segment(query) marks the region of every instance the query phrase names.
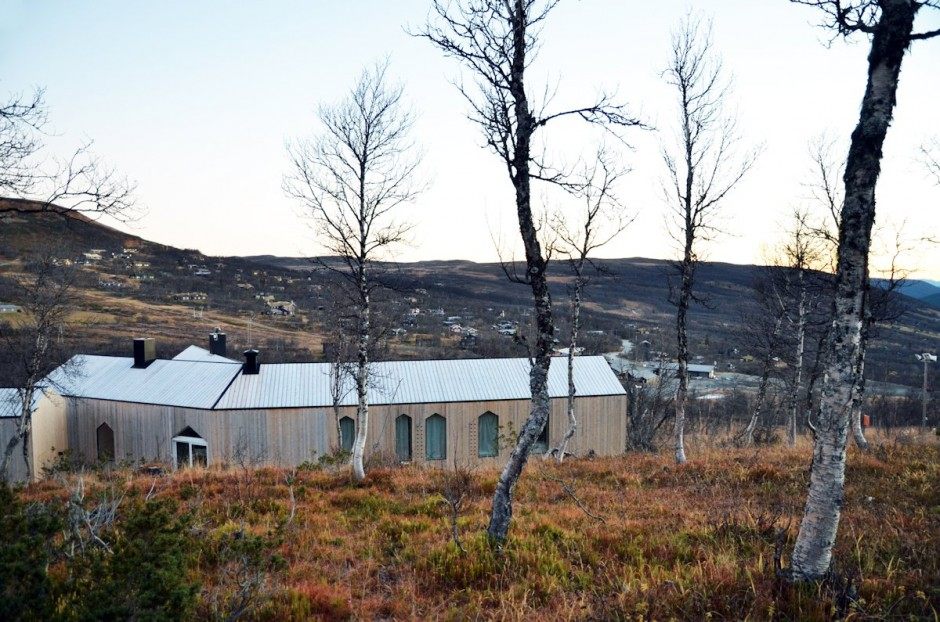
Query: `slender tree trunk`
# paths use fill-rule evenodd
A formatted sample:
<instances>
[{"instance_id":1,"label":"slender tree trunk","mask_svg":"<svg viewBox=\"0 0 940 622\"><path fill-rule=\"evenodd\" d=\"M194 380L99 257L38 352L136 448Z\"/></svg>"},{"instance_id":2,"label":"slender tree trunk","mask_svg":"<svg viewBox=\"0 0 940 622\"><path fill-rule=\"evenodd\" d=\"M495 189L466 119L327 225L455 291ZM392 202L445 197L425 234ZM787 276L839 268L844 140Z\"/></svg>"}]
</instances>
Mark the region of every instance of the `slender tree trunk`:
<instances>
[{"instance_id":1,"label":"slender tree trunk","mask_svg":"<svg viewBox=\"0 0 940 622\"><path fill-rule=\"evenodd\" d=\"M800 269L799 274L799 299L797 311L797 320L794 359L794 374L789 403L788 432L788 445L792 448L796 443L799 396L802 388L803 366L805 346L806 322L806 301L805 278L804 270Z\"/></svg>"},{"instance_id":2,"label":"slender tree trunk","mask_svg":"<svg viewBox=\"0 0 940 622\"><path fill-rule=\"evenodd\" d=\"M510 86L516 120L515 137L516 144L510 174L514 186L518 220L526 257L527 277L533 295L536 327L536 342L530 374L531 412L522 429L497 483L487 532L492 541L500 544L506 540L512 517L512 498L515 486L529 457L531 447L540 435L548 420L550 405L547 382L554 331L551 298L546 276L547 262L543 256L530 205L530 175L529 171L531 139L535 128L534 119L528 105L524 81L526 62L527 12L523 0L514 0L513 39Z\"/></svg>"},{"instance_id":3,"label":"slender tree trunk","mask_svg":"<svg viewBox=\"0 0 940 622\"><path fill-rule=\"evenodd\" d=\"M330 372L331 394L332 407L334 416L334 424L337 432L337 436L339 447L343 448L342 428L340 424L341 414L341 405L343 376L339 352L340 345L337 344L336 360L331 363Z\"/></svg>"},{"instance_id":4,"label":"slender tree trunk","mask_svg":"<svg viewBox=\"0 0 940 622\"><path fill-rule=\"evenodd\" d=\"M929 361L925 359L923 363L922 403L921 433L923 434L927 432L928 416L928 404L929 400L928 385L928 367Z\"/></svg>"},{"instance_id":5,"label":"slender tree trunk","mask_svg":"<svg viewBox=\"0 0 940 622\"><path fill-rule=\"evenodd\" d=\"M868 82L862 103L859 122L853 133L844 176L845 198L842 210L832 321L827 344L828 352L819 409L819 418L807 501L791 561L792 576L797 579L815 579L823 576L829 568L844 499L846 445L850 419L854 381L864 319L864 299L871 234L875 213L875 191L885 137L892 117L902 59L910 40L916 6L909 0L881 0L881 17L874 29L869 57Z\"/></svg>"},{"instance_id":6,"label":"slender tree trunk","mask_svg":"<svg viewBox=\"0 0 940 622\"><path fill-rule=\"evenodd\" d=\"M682 281L680 289L677 312L677 386L675 404L674 441L675 459L678 465L686 462L684 442L685 420L685 411L688 389L688 364L689 356L687 330L687 317L692 291L692 261L691 238L687 236L687 243L682 266ZM661 382L665 380L663 369L660 370Z\"/></svg>"},{"instance_id":7,"label":"slender tree trunk","mask_svg":"<svg viewBox=\"0 0 940 622\"><path fill-rule=\"evenodd\" d=\"M567 359L568 392L567 401L567 409L568 427L556 451L558 463L562 463L564 459L570 439L575 435L578 425L575 412L575 406L576 388L574 380L574 357L577 346L580 323L581 302L584 282L579 269L576 275L575 288L572 303L572 326Z\"/></svg>"},{"instance_id":8,"label":"slender tree trunk","mask_svg":"<svg viewBox=\"0 0 940 622\"><path fill-rule=\"evenodd\" d=\"M754 433L759 422L763 409L766 396L770 373L769 366L765 364L761 377L756 398L755 406L748 424L743 432L742 437L741 445L746 446L751 446L754 441Z\"/></svg>"},{"instance_id":9,"label":"slender tree trunk","mask_svg":"<svg viewBox=\"0 0 940 622\"><path fill-rule=\"evenodd\" d=\"M858 356L856 364L854 384L853 385L851 415L852 434L855 443L858 448L864 451L868 450L869 444L865 436L862 424L862 407L864 403L865 381L864 374L868 337L870 326L870 319L866 318L865 322L862 327L860 338Z\"/></svg>"},{"instance_id":10,"label":"slender tree trunk","mask_svg":"<svg viewBox=\"0 0 940 622\"><path fill-rule=\"evenodd\" d=\"M352 457L353 476L356 481L361 481L365 480L364 459L364 450L366 445L369 419L369 401L368 397L369 381L369 344L370 322L370 297L364 264L359 266L359 291L360 299L359 320L357 340L357 365L356 372L357 408L357 422L356 439L353 446Z\"/></svg>"}]
</instances>

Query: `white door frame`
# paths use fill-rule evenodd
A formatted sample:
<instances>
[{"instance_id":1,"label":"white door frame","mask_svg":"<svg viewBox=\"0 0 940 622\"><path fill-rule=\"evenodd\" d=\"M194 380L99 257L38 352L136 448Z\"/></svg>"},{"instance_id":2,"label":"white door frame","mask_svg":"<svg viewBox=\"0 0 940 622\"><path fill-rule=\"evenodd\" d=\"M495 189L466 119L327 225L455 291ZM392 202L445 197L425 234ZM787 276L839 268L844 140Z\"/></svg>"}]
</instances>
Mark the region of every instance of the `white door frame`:
<instances>
[{"instance_id":1,"label":"white door frame","mask_svg":"<svg viewBox=\"0 0 940 622\"><path fill-rule=\"evenodd\" d=\"M206 461L208 467L209 459L208 443L204 440L205 439L187 436L176 436L171 439L172 447L172 453L174 470L178 469L177 443L184 443L193 446L193 445L206 447L206 453L207 457ZM192 449L190 446L188 453L188 464L187 466L191 468L193 466L192 457Z\"/></svg>"}]
</instances>

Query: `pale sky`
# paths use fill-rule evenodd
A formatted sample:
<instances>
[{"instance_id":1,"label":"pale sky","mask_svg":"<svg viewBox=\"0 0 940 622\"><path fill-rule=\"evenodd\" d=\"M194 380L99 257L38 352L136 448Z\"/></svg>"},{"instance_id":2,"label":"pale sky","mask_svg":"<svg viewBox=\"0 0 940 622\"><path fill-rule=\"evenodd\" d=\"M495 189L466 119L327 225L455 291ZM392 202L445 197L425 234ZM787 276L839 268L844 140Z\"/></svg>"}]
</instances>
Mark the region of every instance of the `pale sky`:
<instances>
[{"instance_id":1,"label":"pale sky","mask_svg":"<svg viewBox=\"0 0 940 622\"><path fill-rule=\"evenodd\" d=\"M481 136L466 118L467 106L450 83L462 70L424 41L407 36L404 26L420 26L427 14L427 0L125 2L121 0L91 2L0 0L0 96L44 85L57 136L49 140L50 149L63 155L84 139L94 139L96 151L138 183L137 199L148 213L128 230L147 239L213 254L305 255L317 252L314 235L280 185L288 167L285 140L314 132L316 105L341 99L364 66L390 56L392 74L402 82L418 116L414 137L423 147L429 188L403 215L416 224L413 242L396 255L399 260L446 259L494 260L492 231L513 242L517 237L510 184L497 158L483 148ZM788 213L804 196L809 142L823 131L845 142L855 123L866 76L867 40L837 41L827 50L814 10L781 0L699 0L693 6L714 21L715 44L735 79L735 100L746 142L765 145L756 167L724 205L724 235L709 245L706 259L739 263L761 263ZM558 83L557 107L581 103L601 89L615 91L645 120L663 131L627 135L634 149L624 155L632 170L620 193L637 218L626 232L600 254L610 257L671 257L675 250L665 232L660 141L667 137L675 111L672 95L659 76L668 56L670 30L688 9L688 1L563 0L544 31L542 51L529 84ZM940 188L932 186L916 155L919 144L940 133L940 40L917 42L904 61L895 120L888 135L879 190L878 223L893 231L901 222L909 238L940 234ZM547 137L553 152L575 162L594 135L566 125ZM904 258L903 265L925 278L940 279L940 248L922 244ZM940 12L923 13L921 28L940 26Z\"/></svg>"}]
</instances>

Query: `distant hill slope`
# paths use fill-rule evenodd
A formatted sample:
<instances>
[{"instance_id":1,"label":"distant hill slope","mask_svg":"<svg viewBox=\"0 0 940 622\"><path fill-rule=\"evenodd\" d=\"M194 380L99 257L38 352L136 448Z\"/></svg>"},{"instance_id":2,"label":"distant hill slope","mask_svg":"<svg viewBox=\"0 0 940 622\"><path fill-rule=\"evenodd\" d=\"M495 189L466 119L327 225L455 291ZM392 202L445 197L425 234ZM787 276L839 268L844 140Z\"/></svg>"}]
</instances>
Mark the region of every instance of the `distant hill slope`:
<instances>
[{"instance_id":1,"label":"distant hill slope","mask_svg":"<svg viewBox=\"0 0 940 622\"><path fill-rule=\"evenodd\" d=\"M14 214L0 217L0 302L15 302L9 278L29 268L20 259L43 249L79 265L82 322L73 329L77 349L100 353L125 353L130 336L158 334L170 356L189 343L203 344L205 333L217 325L229 331L232 353L249 345L262 346L266 360L296 360L322 356L321 345L336 329L337 317L330 304L329 275L307 259L270 256L208 257L199 252L157 244L80 217ZM393 326L413 308L422 309L417 325L407 325L407 335L390 339L390 357L508 356L523 352L491 327L502 318L528 323L532 297L526 287L508 282L498 264L448 260L384 265L383 275L397 290L384 304ZM599 260L605 273L595 276L586 293L585 332L598 331L593 347L599 351L618 346L620 338L650 341L654 350L672 352L674 308L668 303L670 262L643 258ZM698 270L697 291L708 303L696 306L691 313L691 347L702 362L738 362L736 351L747 352L741 329L745 314L754 308L752 288L760 267L704 262ZM869 353L872 379L918 384L918 369L909 354L940 342L940 310L932 294L922 300L906 297L908 312L896 324L882 327ZM562 337L566 332L569 275L564 261L553 264L550 280ZM466 349L457 348L459 340L429 309L441 309L446 316L462 316L461 323L479 330L479 343ZM288 317L274 317L264 297L295 302L299 312ZM86 261L82 257L94 248L106 251L102 260ZM206 300L183 300L179 293L204 293Z\"/></svg>"},{"instance_id":2,"label":"distant hill slope","mask_svg":"<svg viewBox=\"0 0 940 622\"><path fill-rule=\"evenodd\" d=\"M934 281L911 279L903 282L900 286L899 291L907 296L924 302L939 309L940 307L940 289ZM872 279L876 285L883 287L887 286L888 282L883 279Z\"/></svg>"}]
</instances>

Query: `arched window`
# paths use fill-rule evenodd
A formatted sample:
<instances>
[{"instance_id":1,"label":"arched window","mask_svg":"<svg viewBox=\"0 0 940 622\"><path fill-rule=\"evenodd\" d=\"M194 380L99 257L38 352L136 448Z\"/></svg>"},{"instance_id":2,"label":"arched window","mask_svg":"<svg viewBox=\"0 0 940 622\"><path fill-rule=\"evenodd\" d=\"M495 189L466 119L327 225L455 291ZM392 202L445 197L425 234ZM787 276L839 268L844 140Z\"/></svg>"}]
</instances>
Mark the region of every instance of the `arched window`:
<instances>
[{"instance_id":1,"label":"arched window","mask_svg":"<svg viewBox=\"0 0 940 622\"><path fill-rule=\"evenodd\" d=\"M550 419L547 416L545 424L541 432L532 446L532 452L542 454L548 452Z\"/></svg>"},{"instance_id":2,"label":"arched window","mask_svg":"<svg viewBox=\"0 0 940 622\"><path fill-rule=\"evenodd\" d=\"M97 447L97 457L99 462L113 462L115 457L114 438L113 430L108 424L102 423L97 429L96 433Z\"/></svg>"},{"instance_id":3,"label":"arched window","mask_svg":"<svg viewBox=\"0 0 940 622\"><path fill-rule=\"evenodd\" d=\"M410 416L403 414L396 418L395 423L396 455L399 461L406 462L412 460L412 420Z\"/></svg>"},{"instance_id":4,"label":"arched window","mask_svg":"<svg viewBox=\"0 0 940 622\"><path fill-rule=\"evenodd\" d=\"M352 451L356 432L355 423L352 418L345 416L340 419L340 430L341 434L340 445L344 451Z\"/></svg>"},{"instance_id":5,"label":"arched window","mask_svg":"<svg viewBox=\"0 0 940 622\"><path fill-rule=\"evenodd\" d=\"M499 423L498 416L491 412L486 412L479 416L477 428L478 436L478 453L479 457L494 457L498 455L498 445Z\"/></svg>"},{"instance_id":6,"label":"arched window","mask_svg":"<svg viewBox=\"0 0 940 622\"><path fill-rule=\"evenodd\" d=\"M438 414L434 414L426 419L425 424L425 434L426 456L426 460L446 460L446 441L447 437L446 424L446 419Z\"/></svg>"},{"instance_id":7,"label":"arched window","mask_svg":"<svg viewBox=\"0 0 940 622\"><path fill-rule=\"evenodd\" d=\"M208 463L208 447L206 441L190 427L188 426L172 439L174 456L174 462L177 468L184 468L198 466L206 467Z\"/></svg>"}]
</instances>

